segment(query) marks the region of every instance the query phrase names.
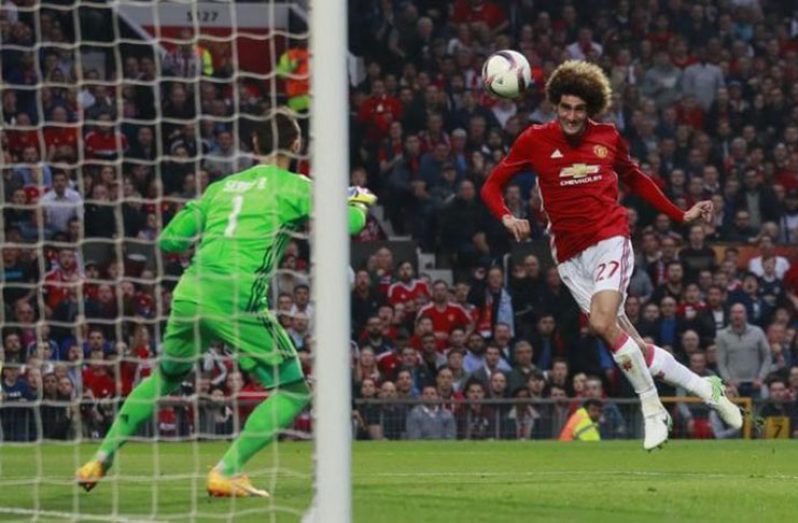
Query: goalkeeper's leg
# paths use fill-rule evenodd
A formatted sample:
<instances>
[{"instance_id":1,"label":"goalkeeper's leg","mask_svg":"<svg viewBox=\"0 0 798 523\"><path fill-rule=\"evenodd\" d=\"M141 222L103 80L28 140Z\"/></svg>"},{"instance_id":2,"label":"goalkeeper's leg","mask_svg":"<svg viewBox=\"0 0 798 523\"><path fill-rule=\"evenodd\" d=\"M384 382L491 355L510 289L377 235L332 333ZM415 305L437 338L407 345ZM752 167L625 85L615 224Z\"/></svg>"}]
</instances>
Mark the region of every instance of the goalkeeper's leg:
<instances>
[{"instance_id":1,"label":"goalkeeper's leg","mask_svg":"<svg viewBox=\"0 0 798 523\"><path fill-rule=\"evenodd\" d=\"M198 335L198 326L195 321L180 320L176 315L177 310L194 305L174 302L173 311L168 323L163 345L164 357L155 373L137 385L125 401L94 458L82 466L76 473L77 482L87 491L91 490L104 475L111 466L116 452L138 430L142 423L152 419L158 399L171 393L177 389L193 368L193 360L201 341ZM188 316L193 315L193 309L178 311Z\"/></svg>"},{"instance_id":2,"label":"goalkeeper's leg","mask_svg":"<svg viewBox=\"0 0 798 523\"><path fill-rule=\"evenodd\" d=\"M274 438L280 430L290 425L308 403L310 396L310 389L303 380L292 384L281 386L279 390L274 391L270 397L259 405L250 415L237 439L233 442L221 460L216 466L216 470L226 476L233 476L241 473L245 464L258 452L268 445Z\"/></svg>"},{"instance_id":3,"label":"goalkeeper's leg","mask_svg":"<svg viewBox=\"0 0 798 523\"><path fill-rule=\"evenodd\" d=\"M210 495L222 497L237 496L250 496L269 497L268 492L254 487L247 476L242 473L245 464L256 454L273 441L280 430L290 425L307 404L310 397L310 389L303 379L273 389L271 395L252 412L246 422L243 429L219 462L209 474L207 481L207 490ZM260 374L255 372L256 377Z\"/></svg>"},{"instance_id":4,"label":"goalkeeper's leg","mask_svg":"<svg viewBox=\"0 0 798 523\"><path fill-rule=\"evenodd\" d=\"M209 494L216 496L268 496L268 492L254 488L246 475L242 474L244 466L253 456L273 441L279 431L289 425L307 404L310 398L310 389L306 383L298 357L289 336L273 316L267 314L256 314L240 317L234 330L223 324L215 327L217 334L226 342L240 349L239 366L271 391L270 396L251 413L238 437L208 476L207 487Z\"/></svg>"},{"instance_id":5,"label":"goalkeeper's leg","mask_svg":"<svg viewBox=\"0 0 798 523\"><path fill-rule=\"evenodd\" d=\"M157 404L158 399L175 391L191 371L191 365L185 365L177 366L164 362L156 373L146 379L136 386L126 400L99 449L96 457L106 463L110 464L116 451L136 432L141 424L152 418Z\"/></svg>"},{"instance_id":6,"label":"goalkeeper's leg","mask_svg":"<svg viewBox=\"0 0 798 523\"><path fill-rule=\"evenodd\" d=\"M77 471L76 478L81 486L87 491L91 490L111 466L115 454L119 449L138 429L143 422L152 419L158 399L176 390L191 370L190 363L186 371L184 366L176 370L169 365L163 363L157 372L137 385L125 401L120 411L104 439L94 459L87 463Z\"/></svg>"}]
</instances>

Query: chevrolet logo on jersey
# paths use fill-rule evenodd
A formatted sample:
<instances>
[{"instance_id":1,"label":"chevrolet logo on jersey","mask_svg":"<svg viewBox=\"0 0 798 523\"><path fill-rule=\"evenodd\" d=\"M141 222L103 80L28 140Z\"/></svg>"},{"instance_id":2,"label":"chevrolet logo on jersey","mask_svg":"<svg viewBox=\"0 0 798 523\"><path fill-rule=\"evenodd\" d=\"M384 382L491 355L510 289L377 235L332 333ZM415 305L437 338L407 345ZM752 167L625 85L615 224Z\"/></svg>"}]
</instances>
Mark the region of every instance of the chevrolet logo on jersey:
<instances>
[{"instance_id":1,"label":"chevrolet logo on jersey","mask_svg":"<svg viewBox=\"0 0 798 523\"><path fill-rule=\"evenodd\" d=\"M590 165L582 163L577 163L560 171L560 185L562 186L583 184L598 180L602 177L600 176L590 176L599 173L599 166L595 165Z\"/></svg>"},{"instance_id":2,"label":"chevrolet logo on jersey","mask_svg":"<svg viewBox=\"0 0 798 523\"><path fill-rule=\"evenodd\" d=\"M560 178L571 178L578 179L583 178L591 174L599 173L599 166L580 163L576 163L569 167L561 169Z\"/></svg>"}]
</instances>

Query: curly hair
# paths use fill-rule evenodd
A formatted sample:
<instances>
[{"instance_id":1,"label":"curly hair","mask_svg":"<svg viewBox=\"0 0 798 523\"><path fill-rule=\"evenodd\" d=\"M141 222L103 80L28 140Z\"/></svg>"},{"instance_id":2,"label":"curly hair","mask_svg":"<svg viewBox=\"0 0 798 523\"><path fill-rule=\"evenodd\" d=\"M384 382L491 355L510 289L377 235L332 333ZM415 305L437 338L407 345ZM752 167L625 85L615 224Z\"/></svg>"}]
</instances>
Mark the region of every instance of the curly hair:
<instances>
[{"instance_id":1,"label":"curly hair","mask_svg":"<svg viewBox=\"0 0 798 523\"><path fill-rule=\"evenodd\" d=\"M602 113L608 108L611 97L611 88L608 78L599 66L591 63L579 60L568 60L559 65L551 75L546 85L546 96L553 105L558 105L562 96L567 95L577 96L586 102L587 115L592 118Z\"/></svg>"}]
</instances>

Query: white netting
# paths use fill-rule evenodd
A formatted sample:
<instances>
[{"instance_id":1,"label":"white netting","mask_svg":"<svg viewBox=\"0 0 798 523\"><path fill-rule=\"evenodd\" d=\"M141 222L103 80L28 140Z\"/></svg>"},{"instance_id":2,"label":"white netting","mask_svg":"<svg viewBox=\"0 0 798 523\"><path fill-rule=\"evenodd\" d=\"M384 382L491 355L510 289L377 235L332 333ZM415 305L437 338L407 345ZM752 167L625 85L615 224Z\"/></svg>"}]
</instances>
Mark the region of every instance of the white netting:
<instances>
[{"instance_id":1,"label":"white netting","mask_svg":"<svg viewBox=\"0 0 798 523\"><path fill-rule=\"evenodd\" d=\"M308 36L304 2L250 2L3 0L0 10L2 93L0 140L3 192L3 381L0 419L0 521L275 520L283 513L299 514L310 497L310 447L300 445L285 458L276 442L247 468L256 484L281 494L278 501L208 501L204 480L263 393L248 376L239 374L234 349L217 343L206 353L181 389L161 403L156 415L119 454L107 479L88 495L73 482L74 471L93 454L127 393L157 366L172 291L192 254L163 255L155 243L159 232L186 202L202 194L207 184L253 164L250 133L270 108L288 104L297 111L306 131L306 60L301 56ZM304 301L309 267L306 234L295 232L270 289L271 304L297 344L309 349L308 331L312 310ZM310 432L309 414L301 415L288 435L305 440ZM306 169L304 156L293 167Z\"/></svg>"}]
</instances>

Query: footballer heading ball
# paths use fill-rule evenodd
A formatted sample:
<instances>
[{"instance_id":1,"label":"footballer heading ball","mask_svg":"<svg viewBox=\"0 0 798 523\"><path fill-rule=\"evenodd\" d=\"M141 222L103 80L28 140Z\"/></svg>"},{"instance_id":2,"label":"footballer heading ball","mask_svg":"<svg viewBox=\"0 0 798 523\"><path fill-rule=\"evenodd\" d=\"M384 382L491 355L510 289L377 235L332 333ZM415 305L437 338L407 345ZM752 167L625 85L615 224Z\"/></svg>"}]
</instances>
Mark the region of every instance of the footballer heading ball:
<instances>
[{"instance_id":1,"label":"footballer heading ball","mask_svg":"<svg viewBox=\"0 0 798 523\"><path fill-rule=\"evenodd\" d=\"M501 50L488 57L482 68L482 78L488 92L498 97L512 99L520 97L531 84L531 69L529 63L521 53L511 50Z\"/></svg>"}]
</instances>

